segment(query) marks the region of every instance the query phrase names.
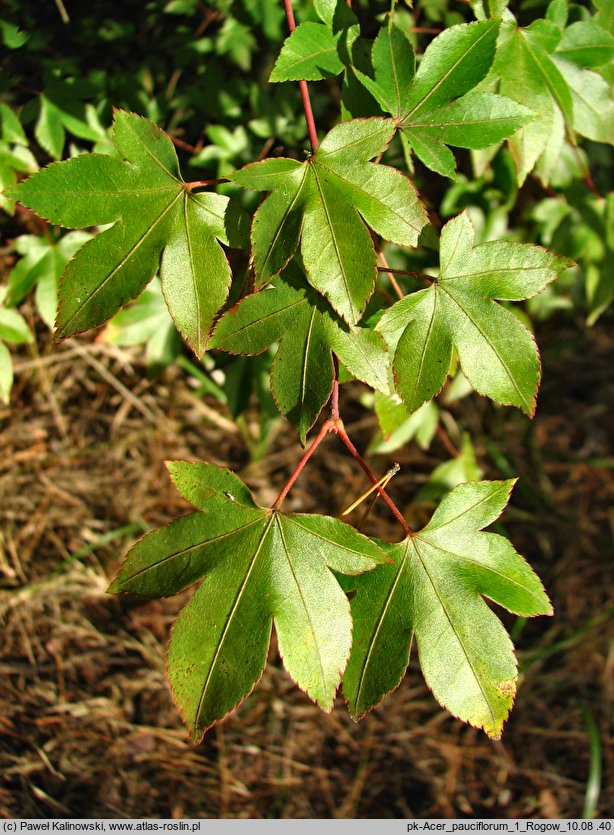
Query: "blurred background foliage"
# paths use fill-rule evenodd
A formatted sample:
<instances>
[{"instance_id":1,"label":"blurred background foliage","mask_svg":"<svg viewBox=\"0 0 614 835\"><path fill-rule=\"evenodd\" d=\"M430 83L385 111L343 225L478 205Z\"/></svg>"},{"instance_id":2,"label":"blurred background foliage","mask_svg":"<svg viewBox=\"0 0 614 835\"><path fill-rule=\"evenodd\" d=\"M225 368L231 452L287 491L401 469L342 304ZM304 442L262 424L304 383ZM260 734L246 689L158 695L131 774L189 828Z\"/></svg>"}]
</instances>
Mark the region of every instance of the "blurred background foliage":
<instances>
[{"instance_id":1,"label":"blurred background foliage","mask_svg":"<svg viewBox=\"0 0 614 835\"><path fill-rule=\"evenodd\" d=\"M60 1L5 0L0 6L0 35L3 45L0 67L0 185L7 186L46 163L88 150L115 153L108 135L114 107L131 110L156 121L173 138L186 173L194 179L216 179L253 160L270 155L302 156L308 139L297 84L267 82L287 30L282 4L253 0L169 0L73 3ZM506 146L482 152L457 151L458 173L455 181L435 175L417 161L410 173L431 212L433 226L417 250L409 252L387 247L386 256L393 267L427 273L438 265L433 233L449 217L467 208L477 231L477 242L504 237L540 243L574 259L578 265L547 291L525 305L525 321L580 314L591 325L606 311L614 293L614 197L607 195L613 179L614 159L609 146L583 139L577 146L565 141L555 163L539 167L519 190L514 161ZM16 307L33 291L43 322L53 325L54 285L84 235L38 228L26 230L13 202L0 193L0 221L14 264L0 308L0 341L18 345L31 339ZM193 366L162 307L159 288L154 284L143 297L114 321L104 337L117 344L143 344L153 373L182 357ZM612 85L613 24L606 0L592 4L524 0L508 4L520 25L536 27L572 26L583 21L599 27L604 41L595 70ZM457 0L427 0L414 4L401 0L395 5L395 22L413 42L418 53L444 28L473 19L471 4ZM346 116L378 112L375 102L348 69L341 76L310 84L316 119L322 133L336 123L341 108ZM225 402L236 420L250 400L237 392L252 389L268 417L271 405L261 369L240 359L207 356L203 362L206 375L216 370L222 386L210 386ZM353 46L354 63L368 62L370 43L391 7L389 0L356 0L351 6L360 23L360 36ZM0 396L8 401L12 378L9 350L0 342ZM232 301L248 287L247 263L239 257L234 262L235 278ZM259 196L224 182L219 188L254 210ZM383 160L405 169L404 150L397 136ZM296 3L297 21L320 20L312 2ZM419 286L410 279L399 279L405 291Z\"/></svg>"}]
</instances>

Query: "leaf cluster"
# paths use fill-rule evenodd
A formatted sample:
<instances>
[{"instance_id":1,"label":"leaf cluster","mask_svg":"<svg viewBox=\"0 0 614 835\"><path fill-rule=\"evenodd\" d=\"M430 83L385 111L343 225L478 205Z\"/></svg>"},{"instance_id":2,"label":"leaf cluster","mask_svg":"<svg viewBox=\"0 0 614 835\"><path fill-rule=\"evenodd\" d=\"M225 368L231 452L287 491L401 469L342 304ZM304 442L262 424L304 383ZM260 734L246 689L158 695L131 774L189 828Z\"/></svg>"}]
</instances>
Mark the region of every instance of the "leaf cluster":
<instances>
[{"instance_id":1,"label":"leaf cluster","mask_svg":"<svg viewBox=\"0 0 614 835\"><path fill-rule=\"evenodd\" d=\"M109 591L166 596L201 583L175 624L168 654L168 674L175 698L194 741L248 696L264 670L273 628L287 672L323 710L330 710L340 684L355 719L378 704L403 678L414 642L426 681L439 702L456 716L498 737L514 699L518 669L509 637L485 599L524 617L552 612L541 582L505 538L482 530L500 516L513 482L485 482L468 435L457 457L439 467L417 497L428 506L442 500L421 532L411 532L387 494L383 495L407 533L400 543L377 542L332 517L281 512L281 504L303 465L328 432L337 432L373 482L377 481L345 433L338 409L338 383L354 378L369 387L382 432L373 448L389 452L412 439L428 447L447 403L472 391L532 416L542 371L528 315L511 304L535 298L577 259L585 271L591 323L611 300L612 200L577 195L575 179L587 179L582 138L611 146L613 29L607 6L585 14L556 0L531 24L509 13L505 0L474 0L472 22L437 2L425 3L427 19L447 26L427 43L415 38L415 16L401 3L347 5L344 0L318 0L302 9L298 25L284 41L282 9L252 0L218 0L205 7L191 0L148 4L143 24L153 40L176 46L174 68L157 54L146 70L107 79L97 63L82 73L79 61L40 66L40 93L16 108L0 103L2 206L10 212L18 201L52 225L45 236L21 235L13 245L19 256L0 306L0 340L28 342L32 336L16 308L30 292L58 341L107 323L103 338L121 345L146 344L150 365L162 367L177 359L238 421L254 390L265 418L253 452L262 455L276 410L294 425L302 445L328 401L332 413L273 506L261 508L238 476L213 464L170 462L171 479L195 511L146 536L131 549ZM509 227L522 185L533 171L543 184L556 183L569 152L579 161L562 200L541 202L533 214L546 250ZM295 81L324 81L313 101L321 137L307 152ZM34 47L32 18L24 11L25 30L2 28L15 70ZM115 62L135 33L121 13L100 31ZM0 341L0 396L7 400L12 373L8 351ZM329 103L327 89L338 83L341 117ZM56 160L39 170L31 148ZM431 212L445 182L440 220ZM206 374L213 367L225 374L222 386ZM160 19L177 23L169 36ZM469 158L478 176L467 177Z\"/></svg>"}]
</instances>

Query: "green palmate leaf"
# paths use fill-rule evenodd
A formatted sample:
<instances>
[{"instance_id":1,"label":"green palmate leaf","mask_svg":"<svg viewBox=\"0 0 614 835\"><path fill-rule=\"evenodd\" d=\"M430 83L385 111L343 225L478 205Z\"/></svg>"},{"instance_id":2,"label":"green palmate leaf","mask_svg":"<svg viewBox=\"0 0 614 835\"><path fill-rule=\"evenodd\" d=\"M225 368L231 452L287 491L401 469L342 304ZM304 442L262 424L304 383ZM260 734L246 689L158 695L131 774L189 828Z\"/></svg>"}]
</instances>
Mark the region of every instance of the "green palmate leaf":
<instances>
[{"instance_id":1,"label":"green palmate leaf","mask_svg":"<svg viewBox=\"0 0 614 835\"><path fill-rule=\"evenodd\" d=\"M285 41L269 80L273 82L308 80L319 80L337 75L343 71L347 63L351 62L350 55L352 45L360 35L360 28L356 17L344 0L325 0L315 7L323 23L308 22L300 24Z\"/></svg>"},{"instance_id":2,"label":"green palmate leaf","mask_svg":"<svg viewBox=\"0 0 614 835\"><path fill-rule=\"evenodd\" d=\"M614 139L612 120L614 113L614 102L607 80L585 67L599 66L611 58L614 42L611 35L591 21L579 21L563 31L546 21L537 21L525 30L509 26L504 34L493 72L499 79L499 91L533 109L539 117L520 130L508 141L515 160L520 185L534 167L542 180L547 183L561 155L566 132L574 143L576 133L596 141L612 143ZM545 24L536 29L538 23Z\"/></svg>"},{"instance_id":3,"label":"green palmate leaf","mask_svg":"<svg viewBox=\"0 0 614 835\"><path fill-rule=\"evenodd\" d=\"M133 114L116 110L113 130L114 142L123 159L95 154L84 154L67 161L50 165L13 189L12 195L52 223L73 228L114 224L84 246L66 268L61 283L56 337L63 338L101 324L142 291L159 268L166 302L180 332L199 356L204 352L213 320L226 298L231 278L230 268L219 242L233 246L242 245L244 219L225 196L208 193L193 194L182 180L172 140L151 122Z\"/></svg>"},{"instance_id":4,"label":"green palmate leaf","mask_svg":"<svg viewBox=\"0 0 614 835\"><path fill-rule=\"evenodd\" d=\"M353 120L334 127L325 138L318 151L303 163L283 158L267 160L247 166L230 177L245 188L272 192L256 212L252 226L252 242L258 287L264 285L283 269L295 253L300 240L303 259L311 284L328 299L338 314L351 325L357 324L373 291L376 277L376 256L367 226L387 240L406 246L415 246L420 232L427 220L425 211L408 179L395 169L369 162L371 158L385 150L394 132L394 126L390 120L374 118Z\"/></svg>"},{"instance_id":5,"label":"green palmate leaf","mask_svg":"<svg viewBox=\"0 0 614 835\"><path fill-rule=\"evenodd\" d=\"M445 146L450 145L461 148L480 149L488 147L501 141L535 118L535 113L506 97L490 93L469 93L446 107L436 109L415 120L411 126L409 139L417 155L431 168L446 176L453 177L456 165L453 156Z\"/></svg>"},{"instance_id":6,"label":"green palmate leaf","mask_svg":"<svg viewBox=\"0 0 614 835\"><path fill-rule=\"evenodd\" d=\"M523 617L553 613L539 579L504 537L480 531L496 519L506 505L513 482L473 482L458 486L443 500L427 527L398 544L382 546L395 562L346 585L357 591L352 601L354 644L342 685L353 717L359 718L399 684L407 668L412 640L416 641L422 673L435 698L455 716L486 731L492 738L498 738L515 696L517 669L512 643L501 623L484 601L484 597Z\"/></svg>"},{"instance_id":7,"label":"green palmate leaf","mask_svg":"<svg viewBox=\"0 0 614 835\"><path fill-rule=\"evenodd\" d=\"M407 141L425 165L443 175L453 177L456 165L453 155L447 146L480 149L496 143L509 136L535 117L531 110L507 98L489 93L470 92L488 73L494 58L499 21L484 21L452 27L437 37L428 47L414 77L414 57L411 44L403 33L391 24L381 30L374 44L372 55L374 79L358 72L359 78L384 109L395 117Z\"/></svg>"},{"instance_id":8,"label":"green palmate leaf","mask_svg":"<svg viewBox=\"0 0 614 835\"><path fill-rule=\"evenodd\" d=\"M500 241L473 246L474 230L467 214L463 213L449 222L442 231L440 275L429 288L415 293L400 301L384 314L377 327L393 344L398 339L393 365L397 388L409 411L413 411L436 394L445 383L452 358L452 348L456 347L463 372L475 390L500 403L515 405L528 414L533 414L540 373L540 362L533 337L513 313L496 304L495 300L521 300L536 294L572 263L537 246Z\"/></svg>"},{"instance_id":9,"label":"green palmate leaf","mask_svg":"<svg viewBox=\"0 0 614 835\"><path fill-rule=\"evenodd\" d=\"M209 346L235 354L258 354L277 342L281 343L271 370L271 389L279 409L296 427L302 443L329 398L333 383L333 351L352 374L377 390L389 392L389 362L386 346L381 336L368 328L349 329L334 313L326 301L313 292L295 269L288 269L268 286L244 299L220 319Z\"/></svg>"},{"instance_id":10,"label":"green palmate leaf","mask_svg":"<svg viewBox=\"0 0 614 835\"><path fill-rule=\"evenodd\" d=\"M273 622L285 668L300 687L326 711L330 710L350 651L352 627L349 604L331 571L352 575L367 571L387 561L380 548L350 527L334 519L322 516L279 513L256 505L247 487L234 474L215 465L176 462L168 463L172 479L184 497L199 510L145 537L132 548L109 590L130 592L149 597L172 595L203 577L204 582L181 612L173 629L167 660L168 674L174 697L194 741L199 741L207 729L239 704L252 690L264 670Z\"/></svg>"},{"instance_id":11,"label":"green palmate leaf","mask_svg":"<svg viewBox=\"0 0 614 835\"><path fill-rule=\"evenodd\" d=\"M506 96L532 109L538 117L523 127L509 139L509 145L517 167L519 184L521 184L543 154L557 155L563 136L561 116L569 132L573 134L574 120L572 94L564 77L546 50L539 32L508 27L498 52L493 74L500 77L499 91Z\"/></svg>"},{"instance_id":12,"label":"green palmate leaf","mask_svg":"<svg viewBox=\"0 0 614 835\"><path fill-rule=\"evenodd\" d=\"M498 20L459 25L449 28L431 42L424 54L412 85L405 99L402 116L407 125L411 125L414 117L447 104L453 99L465 94L483 79L490 69L494 56L499 24Z\"/></svg>"}]
</instances>

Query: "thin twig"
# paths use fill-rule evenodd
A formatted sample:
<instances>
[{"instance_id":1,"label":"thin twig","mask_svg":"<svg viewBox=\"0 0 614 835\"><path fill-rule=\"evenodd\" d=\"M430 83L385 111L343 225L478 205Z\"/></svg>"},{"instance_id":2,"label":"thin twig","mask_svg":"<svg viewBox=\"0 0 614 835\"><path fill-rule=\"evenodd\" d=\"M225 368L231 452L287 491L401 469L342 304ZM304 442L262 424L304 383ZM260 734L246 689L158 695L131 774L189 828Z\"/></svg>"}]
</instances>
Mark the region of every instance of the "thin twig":
<instances>
[{"instance_id":1,"label":"thin twig","mask_svg":"<svg viewBox=\"0 0 614 835\"><path fill-rule=\"evenodd\" d=\"M55 4L58 10L63 23L68 25L70 22L70 18L62 0L55 0Z\"/></svg>"},{"instance_id":2,"label":"thin twig","mask_svg":"<svg viewBox=\"0 0 614 835\"><path fill-rule=\"evenodd\" d=\"M372 472L360 455L347 434L341 421L336 431L342 441L368 477L375 486L379 480ZM381 487L377 485L376 489L386 503L393 514L404 530L407 535L411 535L412 532L403 516L385 490Z\"/></svg>"},{"instance_id":3,"label":"thin twig","mask_svg":"<svg viewBox=\"0 0 614 835\"><path fill-rule=\"evenodd\" d=\"M297 466L277 498L271 509L278 510L296 480L302 471L305 465L322 441L326 434L334 430L332 420L329 420L324 423L316 437L299 462Z\"/></svg>"},{"instance_id":4,"label":"thin twig","mask_svg":"<svg viewBox=\"0 0 614 835\"><path fill-rule=\"evenodd\" d=\"M334 373L333 386L330 401L331 415L331 419L336 420L340 419L339 406L339 383L338 379L339 373L339 364L337 356L333 353L333 361Z\"/></svg>"},{"instance_id":5,"label":"thin twig","mask_svg":"<svg viewBox=\"0 0 614 835\"><path fill-rule=\"evenodd\" d=\"M301 459L271 508L272 511L278 511L287 495L308 461L321 443L327 434L332 433L337 434L373 484L407 535L411 535L412 532L400 511L380 484L381 480L374 475L355 447L347 434L342 420L330 418L324 423L314 440Z\"/></svg>"},{"instance_id":6,"label":"thin twig","mask_svg":"<svg viewBox=\"0 0 614 835\"><path fill-rule=\"evenodd\" d=\"M435 278L426 274L418 272L387 267L377 267L378 271L411 277L426 281L430 284L437 282Z\"/></svg>"},{"instance_id":7,"label":"thin twig","mask_svg":"<svg viewBox=\"0 0 614 835\"><path fill-rule=\"evenodd\" d=\"M388 275L391 284L399 299L403 299L405 295L395 278L394 272L390 267L382 250L380 248L378 255L383 265L383 269L378 267L378 271L385 271Z\"/></svg>"},{"instance_id":8,"label":"thin twig","mask_svg":"<svg viewBox=\"0 0 614 835\"><path fill-rule=\"evenodd\" d=\"M177 147L188 152L193 155L198 153L202 148L202 141L203 140L199 139L200 147L197 145L193 145L177 137L171 137L173 144Z\"/></svg>"},{"instance_id":9,"label":"thin twig","mask_svg":"<svg viewBox=\"0 0 614 835\"><path fill-rule=\"evenodd\" d=\"M189 191L191 191L196 188L202 188L219 185L220 184L230 182L227 178L221 178L215 179L189 182L184 184L184 188Z\"/></svg>"},{"instance_id":10,"label":"thin twig","mask_svg":"<svg viewBox=\"0 0 614 835\"><path fill-rule=\"evenodd\" d=\"M578 163L582 171L584 183L592 194L599 199L603 199L593 180L591 175L590 170L581 155L580 150L574 139L570 135L569 139Z\"/></svg>"},{"instance_id":11,"label":"thin twig","mask_svg":"<svg viewBox=\"0 0 614 835\"><path fill-rule=\"evenodd\" d=\"M446 449L452 457L458 457L459 453L455 446L453 444L448 434L444 428L438 423L436 430L438 436Z\"/></svg>"},{"instance_id":12,"label":"thin twig","mask_svg":"<svg viewBox=\"0 0 614 835\"><path fill-rule=\"evenodd\" d=\"M307 84L305 80L299 80L299 84L303 105L312 151L315 152L319 145L315 123ZM284 3L288 28L291 33L296 29L296 25L291 0L284 0Z\"/></svg>"},{"instance_id":13,"label":"thin twig","mask_svg":"<svg viewBox=\"0 0 614 835\"><path fill-rule=\"evenodd\" d=\"M258 156L258 161L264 160L268 155L275 142L275 137L269 137L265 142Z\"/></svg>"}]
</instances>

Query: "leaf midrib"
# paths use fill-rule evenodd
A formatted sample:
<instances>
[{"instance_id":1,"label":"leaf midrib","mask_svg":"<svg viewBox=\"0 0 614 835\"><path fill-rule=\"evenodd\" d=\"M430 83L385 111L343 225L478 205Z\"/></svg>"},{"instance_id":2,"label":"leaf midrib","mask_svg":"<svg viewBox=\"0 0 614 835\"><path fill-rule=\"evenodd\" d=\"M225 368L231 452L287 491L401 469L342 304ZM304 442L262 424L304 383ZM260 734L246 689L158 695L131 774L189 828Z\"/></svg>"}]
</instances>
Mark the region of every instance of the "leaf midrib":
<instances>
[{"instance_id":1,"label":"leaf midrib","mask_svg":"<svg viewBox=\"0 0 614 835\"><path fill-rule=\"evenodd\" d=\"M353 320L358 320L358 313L353 300L347 278L344 263L341 257L341 253L330 214L319 179L316 165L311 165L319 195L321 204L325 215L336 255L340 273L342 278L346 297L349 303L351 315Z\"/></svg>"},{"instance_id":2,"label":"leaf midrib","mask_svg":"<svg viewBox=\"0 0 614 835\"><path fill-rule=\"evenodd\" d=\"M165 174L175 182L183 185L182 180L177 177L161 163L161 162L151 151L147 144L143 142L140 136L133 128L131 121L126 119L124 122L124 127L129 130L140 146L152 160L156 166L160 168ZM170 137L165 137L165 141L171 142Z\"/></svg>"},{"instance_id":3,"label":"leaf midrib","mask_svg":"<svg viewBox=\"0 0 614 835\"><path fill-rule=\"evenodd\" d=\"M208 547L212 544L219 542L245 530L261 521L260 517L245 524L219 535L179 550L169 555L152 565L143 568L128 577L129 582L146 574L150 571L155 571L160 567L177 558L183 557L191 552L199 549Z\"/></svg>"},{"instance_id":4,"label":"leaf midrib","mask_svg":"<svg viewBox=\"0 0 614 835\"><path fill-rule=\"evenodd\" d=\"M322 687L322 699L325 698L327 681L317 633L312 620L311 614L295 571L286 542L281 521L277 513L275 515L278 529L286 557L291 573L308 621L317 655L320 670Z\"/></svg>"},{"instance_id":5,"label":"leaf midrib","mask_svg":"<svg viewBox=\"0 0 614 835\"><path fill-rule=\"evenodd\" d=\"M309 355L315 318L317 311L317 309L314 305L311 310L306 336L304 354L301 366L300 389L300 395L301 413L306 399L306 392L308 373L307 369L309 362Z\"/></svg>"},{"instance_id":6,"label":"leaf midrib","mask_svg":"<svg viewBox=\"0 0 614 835\"><path fill-rule=\"evenodd\" d=\"M309 535L314 537L329 545L343 550L364 559L369 559L362 550L357 550L347 545L342 545L338 542L325 536L320 533L316 533L306 526L301 524L296 517L302 514L289 514L284 516L284 522L293 524Z\"/></svg>"},{"instance_id":7,"label":"leaf midrib","mask_svg":"<svg viewBox=\"0 0 614 835\"><path fill-rule=\"evenodd\" d=\"M178 192L177 186L173 185L143 188L133 185L124 188L120 187L112 190L102 189L96 188L88 189L87 193L80 189L73 190L69 189L53 190L55 189L45 189L45 196L70 197L95 197L100 195L109 196L113 196L126 193L132 195L144 193L161 193L169 191Z\"/></svg>"},{"instance_id":8,"label":"leaf midrib","mask_svg":"<svg viewBox=\"0 0 614 835\"><path fill-rule=\"evenodd\" d=\"M531 596L537 602L541 602L536 592L524 585L518 580L505 574L491 566L470 557L456 553L433 542L427 537L422 535L423 531L420 535L420 539L430 547L440 552L445 556L450 556L462 562L474 565L499 577ZM506 604L502 604L485 591L480 591L479 594L489 598L508 608ZM481 531L478 535L487 536L498 536L495 534L489 534Z\"/></svg>"},{"instance_id":9,"label":"leaf midrib","mask_svg":"<svg viewBox=\"0 0 614 835\"><path fill-rule=\"evenodd\" d=\"M413 231L419 234L423 227L414 225L407 217L401 214L386 203L380 198L372 193L367 191L351 179L346 178L333 169L318 161L318 165L327 171L332 177L337 179L352 189L360 193L370 200L384 207L386 211L394 215L400 223L410 227ZM366 223L359 207L355 206L355 210L359 212L365 223ZM365 166L376 165L373 163L367 162L361 164ZM397 170L388 166L382 166L389 169L397 172Z\"/></svg>"},{"instance_id":10,"label":"leaf midrib","mask_svg":"<svg viewBox=\"0 0 614 835\"><path fill-rule=\"evenodd\" d=\"M348 337L348 341L361 358L364 364L368 366L374 379L379 380L379 384L382 385L389 390L389 381L387 375L385 377L381 374L380 370L371 360L371 358L368 353L364 350L362 345L358 339L353 339L353 334L343 334ZM330 327L338 327L333 323ZM377 331L370 331L375 334Z\"/></svg>"},{"instance_id":11,"label":"leaf midrib","mask_svg":"<svg viewBox=\"0 0 614 835\"><path fill-rule=\"evenodd\" d=\"M359 145L365 143L365 136L361 136L350 141L345 144L330 150L320 147L319 151L314 155L313 159L316 163L324 166L321 158L333 157L350 149L355 145ZM387 135L392 134L392 120L382 117L368 117L366 118L378 119L385 124L377 127L378 132L389 122L391 127L388 127ZM375 153L366 157L363 155L358 157L359 162L365 164L373 157L377 156L378 150ZM384 150L388 143L379 149ZM373 134L367 138L372 139Z\"/></svg>"},{"instance_id":12,"label":"leaf midrib","mask_svg":"<svg viewBox=\"0 0 614 835\"><path fill-rule=\"evenodd\" d=\"M489 494L474 503L455 516L438 525L431 527L430 522L420 533L420 535L442 529L443 528L453 523L467 514L470 513L483 504L489 501L493 498L492 494ZM485 523L482 527L486 527Z\"/></svg>"},{"instance_id":13,"label":"leaf midrib","mask_svg":"<svg viewBox=\"0 0 614 835\"><path fill-rule=\"evenodd\" d=\"M411 543L425 575L452 631L456 638L472 674L475 681L478 686L491 717L493 729L497 727L496 715L476 670L468 653L465 647L461 636L457 631L450 615L435 583L428 570L427 565L417 546L420 537L417 535L412 538Z\"/></svg>"},{"instance_id":14,"label":"leaf midrib","mask_svg":"<svg viewBox=\"0 0 614 835\"><path fill-rule=\"evenodd\" d=\"M197 284L197 279L194 268L194 260L192 242L188 217L188 195L186 191L184 198L183 205L183 211L185 228L186 240L188 251L189 270L193 291L195 310L196 308L196 346L199 353L201 352L201 339L202 335L201 314L201 304Z\"/></svg>"},{"instance_id":15,"label":"leaf midrib","mask_svg":"<svg viewBox=\"0 0 614 835\"><path fill-rule=\"evenodd\" d=\"M338 49L338 44L335 42L334 46L312 52L307 56L300 56L293 62L285 64L279 71L281 73L286 73L293 70L296 67L309 62L323 55L337 53ZM313 23L320 29L328 34L328 28L323 24ZM298 50L295 50L294 54L299 55ZM310 39L313 44L314 38L312 36Z\"/></svg>"},{"instance_id":16,"label":"leaf midrib","mask_svg":"<svg viewBox=\"0 0 614 835\"><path fill-rule=\"evenodd\" d=\"M306 180L307 166L303 166L302 177L297 189L282 218L275 234L266 253L265 257L262 263L261 273L265 272L267 264L284 229L290 214L299 201ZM291 259L296 247L294 247L290 256L289 261ZM300 232L295 245L298 246L298 238L300 238Z\"/></svg>"},{"instance_id":17,"label":"leaf midrib","mask_svg":"<svg viewBox=\"0 0 614 835\"><path fill-rule=\"evenodd\" d=\"M528 267L524 266L514 267L507 267L499 269L495 268L469 273L450 275L441 275L438 280L439 286L458 279L463 279L480 278L484 276L492 276L496 278L500 273L519 272L526 272L545 271L549 268L545 266ZM479 246L473 250L479 250ZM491 298L497 298L496 295Z\"/></svg>"},{"instance_id":18,"label":"leaf midrib","mask_svg":"<svg viewBox=\"0 0 614 835\"><path fill-rule=\"evenodd\" d=\"M453 127L461 129L466 127L488 125L524 118L522 115L506 115L508 116L491 117L487 118L447 122L443 121L419 123L413 122L404 124L404 130L420 128L424 130L431 129L435 130L442 128Z\"/></svg>"},{"instance_id":19,"label":"leaf midrib","mask_svg":"<svg viewBox=\"0 0 614 835\"><path fill-rule=\"evenodd\" d=\"M519 387L507 363L500 353L496 345L487 336L478 322L472 317L470 313L445 287L445 282L438 284L442 291L446 293L451 300L458 308L469 320L480 334L484 340L490 347L499 360L522 403L531 411L532 405L532 401L526 399ZM492 304L497 304L493 299L489 300ZM463 365L461 357L461 367Z\"/></svg>"},{"instance_id":20,"label":"leaf midrib","mask_svg":"<svg viewBox=\"0 0 614 835\"><path fill-rule=\"evenodd\" d=\"M417 103L414 107L403 119L403 123L408 119L417 111L421 109L429 99L458 67L481 43L484 38L491 33L491 28L487 28L484 32L458 60L453 65L428 92L421 101ZM415 85L419 80L419 69L414 82Z\"/></svg>"},{"instance_id":21,"label":"leaf midrib","mask_svg":"<svg viewBox=\"0 0 614 835\"><path fill-rule=\"evenodd\" d=\"M307 298L301 298L282 308L274 310L259 317L257 321L253 320L237 329L230 334L227 339L233 338L251 328L257 327L267 320L277 316L282 316L287 315L289 311L296 307L307 303ZM214 341L214 347L233 353L228 347L224 347L226 339L220 342ZM292 323L294 321L301 311L296 311L292 317ZM264 351L268 345L260 350ZM276 341L274 338L270 344Z\"/></svg>"},{"instance_id":22,"label":"leaf midrib","mask_svg":"<svg viewBox=\"0 0 614 835\"><path fill-rule=\"evenodd\" d=\"M558 90L551 84L550 79L541 62L536 55L532 48L529 39L523 36L523 42L527 51L538 70L544 82L550 96L555 102L562 114L568 130L573 136L573 125L569 124L566 113L567 107L562 104ZM550 59L546 53L545 60L550 62L553 69L560 74L560 72L554 63ZM569 89L566 81L561 75L564 85Z\"/></svg>"},{"instance_id":23,"label":"leaf midrib","mask_svg":"<svg viewBox=\"0 0 614 835\"><path fill-rule=\"evenodd\" d=\"M355 699L354 701L356 709L359 710L358 706L365 680L371 656L373 652L385 618L392 602L397 587L407 564L407 554L409 547L409 539L405 546L405 550L400 560L400 564L393 583L390 588L376 622L377 626L372 635L369 644L368 650L365 656L361 671Z\"/></svg>"},{"instance_id":24,"label":"leaf midrib","mask_svg":"<svg viewBox=\"0 0 614 835\"><path fill-rule=\"evenodd\" d=\"M401 96L394 51L392 47L392 14L389 19L388 32L388 43L390 58L390 63L392 70L396 101L396 113L397 117L400 116L401 110Z\"/></svg>"},{"instance_id":25,"label":"leaf midrib","mask_svg":"<svg viewBox=\"0 0 614 835\"><path fill-rule=\"evenodd\" d=\"M435 319L437 312L438 295L436 285L434 291L434 298L431 317L424 343L424 349L421 353L419 367L417 377L417 383L414 392L414 400L412 400L412 412L415 408L416 389L417 391L420 384L423 367L425 362L429 339L434 326Z\"/></svg>"},{"instance_id":26,"label":"leaf midrib","mask_svg":"<svg viewBox=\"0 0 614 835\"><path fill-rule=\"evenodd\" d=\"M236 596L225 623L212 660L209 666L208 673L201 692L195 715L197 723L202 711L207 692L215 666L234 616L262 549L275 516L271 514L263 529L261 536L243 580L240 585Z\"/></svg>"}]
</instances>

